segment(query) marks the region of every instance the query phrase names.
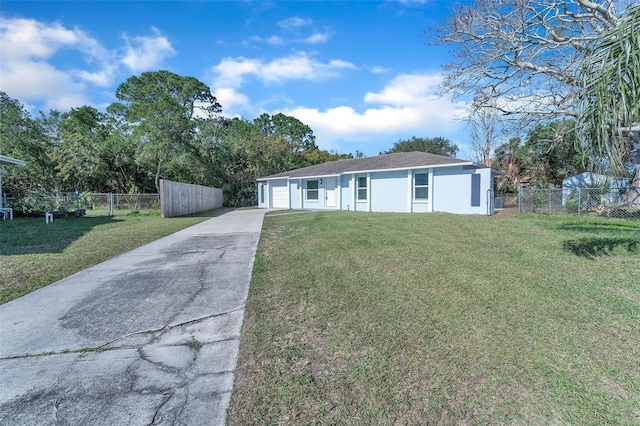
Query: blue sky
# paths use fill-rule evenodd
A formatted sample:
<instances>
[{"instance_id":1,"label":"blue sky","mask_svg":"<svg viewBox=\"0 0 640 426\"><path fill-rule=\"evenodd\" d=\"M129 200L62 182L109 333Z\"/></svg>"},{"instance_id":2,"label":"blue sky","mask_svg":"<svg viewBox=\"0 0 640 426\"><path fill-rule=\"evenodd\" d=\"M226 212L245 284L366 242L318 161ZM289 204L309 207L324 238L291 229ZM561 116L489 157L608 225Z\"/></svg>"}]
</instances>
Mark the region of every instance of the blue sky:
<instances>
[{"instance_id":1,"label":"blue sky","mask_svg":"<svg viewBox=\"0 0 640 426\"><path fill-rule=\"evenodd\" d=\"M313 129L319 147L345 153L360 151L369 157L389 148L400 138L445 136L460 147L459 158L470 158L468 137L463 120L467 105L464 101L438 96L443 64L448 62L448 47L427 46L424 32L440 22L449 12L451 2L444 0L384 1L260 1L91 1L3 1L0 5L0 90L19 100L32 112L54 108L63 111L87 104L102 110L115 100L115 88L129 77L143 72L164 69L182 75L195 77L207 84L222 106L224 115L254 118L264 112L275 114L280 112L296 117Z\"/></svg>"}]
</instances>

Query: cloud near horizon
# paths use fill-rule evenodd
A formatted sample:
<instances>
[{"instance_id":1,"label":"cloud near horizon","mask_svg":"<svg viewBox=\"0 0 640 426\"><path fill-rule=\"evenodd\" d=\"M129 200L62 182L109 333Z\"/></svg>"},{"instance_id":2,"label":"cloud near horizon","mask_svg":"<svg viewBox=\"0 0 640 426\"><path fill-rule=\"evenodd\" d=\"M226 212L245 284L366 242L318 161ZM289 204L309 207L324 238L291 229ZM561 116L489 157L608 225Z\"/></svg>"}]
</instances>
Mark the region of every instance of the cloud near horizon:
<instances>
[{"instance_id":1,"label":"cloud near horizon","mask_svg":"<svg viewBox=\"0 0 640 426\"><path fill-rule=\"evenodd\" d=\"M0 81L0 90L26 103L33 102L42 104L43 108L65 110L91 103L88 92L92 88L109 88L124 66L132 71L143 71L154 67L161 63L164 58L175 53L167 39L154 29L154 35L128 37L123 35L125 44L120 51L125 53L120 58L119 49L107 49L101 43L81 29L76 27L70 28L59 22L42 22L31 18L3 18L0 22L0 73L3 77ZM75 55L81 60L76 63L85 65L81 68L60 68L52 64L53 57L60 53Z\"/></svg>"},{"instance_id":2,"label":"cloud near horizon","mask_svg":"<svg viewBox=\"0 0 640 426\"><path fill-rule=\"evenodd\" d=\"M373 106L360 112L349 106L341 106L322 110L301 106L284 111L284 113L298 118L313 129L320 147L324 149L333 149L335 141L355 141L377 135L383 138L391 138L395 135L418 136L441 136L445 137L458 131L457 120L467 115L467 104L463 102L453 102L450 98L437 96L439 84L442 80L441 74L403 74L394 78L379 92L367 92L364 96L364 102ZM395 140L389 140L389 148Z\"/></svg>"},{"instance_id":3,"label":"cloud near horizon","mask_svg":"<svg viewBox=\"0 0 640 426\"><path fill-rule=\"evenodd\" d=\"M437 95L443 78L440 72L401 74L391 78L381 90L364 92L361 102L369 107L361 110L345 105L324 109L301 105L282 110L274 111L259 106L260 100L251 99L241 92L247 76L253 76L266 85L274 83L284 84L292 80L308 80L314 82L340 77L342 70L359 70L353 63L337 59L322 63L307 54L295 54L267 61L242 57L224 59L212 69L214 73L213 93L224 107L225 115L236 116L246 113L257 115L262 112L274 113L281 112L295 117L311 127L316 135L318 145L324 149L334 149L338 140L347 143L377 136L384 138L392 138L396 135L437 136L449 137L459 131L459 119L467 115L467 103L454 101L450 98ZM289 102L295 105L295 99Z\"/></svg>"}]
</instances>

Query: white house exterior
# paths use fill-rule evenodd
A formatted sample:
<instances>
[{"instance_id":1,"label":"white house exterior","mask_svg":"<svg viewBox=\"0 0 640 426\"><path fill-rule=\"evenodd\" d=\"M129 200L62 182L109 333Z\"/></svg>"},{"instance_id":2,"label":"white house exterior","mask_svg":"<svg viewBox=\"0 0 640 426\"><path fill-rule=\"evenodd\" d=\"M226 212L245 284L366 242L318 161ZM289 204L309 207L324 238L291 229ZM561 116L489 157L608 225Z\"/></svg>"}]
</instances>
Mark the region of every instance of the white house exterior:
<instances>
[{"instance_id":1,"label":"white house exterior","mask_svg":"<svg viewBox=\"0 0 640 426\"><path fill-rule=\"evenodd\" d=\"M565 205L567 199L574 190L588 188L593 185L602 184L606 182L610 185L610 189L608 193L600 196L603 202L607 204L614 204L624 201L626 195L630 187L630 180L627 178L621 178L594 173L587 172L572 176L563 180L563 205Z\"/></svg>"},{"instance_id":2,"label":"white house exterior","mask_svg":"<svg viewBox=\"0 0 640 426\"><path fill-rule=\"evenodd\" d=\"M258 208L271 208L329 210L346 210L376 212L444 212L460 214L493 214L493 184L496 171L469 161L420 152L409 152L334 161L264 177L258 179Z\"/></svg>"},{"instance_id":3,"label":"white house exterior","mask_svg":"<svg viewBox=\"0 0 640 426\"><path fill-rule=\"evenodd\" d=\"M584 173L572 176L563 180L563 189L583 188L591 185L603 183L607 181L611 184L611 190L628 190L630 182L628 178L620 178L599 174L586 172Z\"/></svg>"}]
</instances>

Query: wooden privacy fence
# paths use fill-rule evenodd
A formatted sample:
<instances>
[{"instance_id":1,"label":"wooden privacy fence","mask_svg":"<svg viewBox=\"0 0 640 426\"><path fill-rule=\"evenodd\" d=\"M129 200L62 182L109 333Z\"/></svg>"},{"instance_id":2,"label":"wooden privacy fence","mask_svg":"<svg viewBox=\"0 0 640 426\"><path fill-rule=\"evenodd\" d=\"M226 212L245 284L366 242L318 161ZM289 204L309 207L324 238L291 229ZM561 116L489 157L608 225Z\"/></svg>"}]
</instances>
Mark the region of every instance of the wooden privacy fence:
<instances>
[{"instance_id":1,"label":"wooden privacy fence","mask_svg":"<svg viewBox=\"0 0 640 426\"><path fill-rule=\"evenodd\" d=\"M223 194L221 189L166 180L160 180L160 194L161 214L164 218L180 216L205 211L221 208L223 203Z\"/></svg>"}]
</instances>

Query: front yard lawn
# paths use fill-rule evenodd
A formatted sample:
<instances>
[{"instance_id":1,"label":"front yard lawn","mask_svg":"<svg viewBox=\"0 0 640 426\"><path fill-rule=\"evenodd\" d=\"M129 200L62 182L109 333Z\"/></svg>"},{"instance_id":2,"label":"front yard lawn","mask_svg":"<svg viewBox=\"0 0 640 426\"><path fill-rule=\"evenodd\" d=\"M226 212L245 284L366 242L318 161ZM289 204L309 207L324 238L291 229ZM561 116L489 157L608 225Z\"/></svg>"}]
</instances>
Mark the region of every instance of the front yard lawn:
<instances>
[{"instance_id":1,"label":"front yard lawn","mask_svg":"<svg viewBox=\"0 0 640 426\"><path fill-rule=\"evenodd\" d=\"M162 219L159 213L143 215L126 214L110 217L103 212L99 215L92 212L87 213L94 216L56 218L52 224L45 224L44 216L36 218L17 218L12 221L0 221L0 304L18 297L89 267L209 218L225 210L219 210L178 218Z\"/></svg>"},{"instance_id":2,"label":"front yard lawn","mask_svg":"<svg viewBox=\"0 0 640 426\"><path fill-rule=\"evenodd\" d=\"M640 220L577 219L564 217L473 217L436 214L374 214L347 212L327 212L266 217L253 273L242 336L239 363L228 418L229 424L449 424L453 425L490 424L640 424Z\"/></svg>"}]
</instances>

